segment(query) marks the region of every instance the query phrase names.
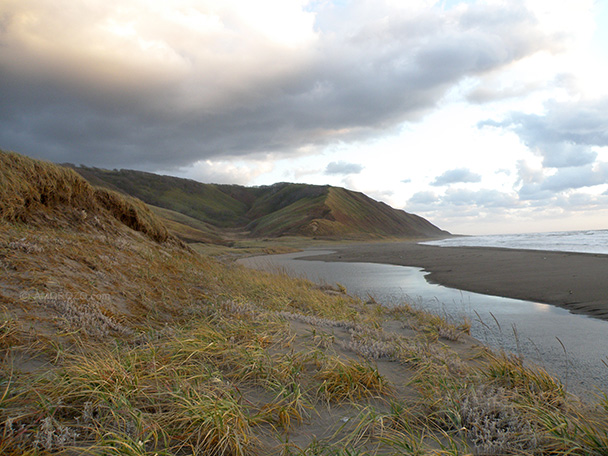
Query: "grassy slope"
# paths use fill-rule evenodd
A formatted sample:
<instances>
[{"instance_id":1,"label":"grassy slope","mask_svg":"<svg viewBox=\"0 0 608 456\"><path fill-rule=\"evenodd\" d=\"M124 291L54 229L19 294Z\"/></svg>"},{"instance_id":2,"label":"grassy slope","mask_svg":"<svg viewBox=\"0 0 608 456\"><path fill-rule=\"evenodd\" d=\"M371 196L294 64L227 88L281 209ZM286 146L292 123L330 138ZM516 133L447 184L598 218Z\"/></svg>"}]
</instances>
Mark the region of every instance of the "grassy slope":
<instances>
[{"instance_id":1,"label":"grassy slope","mask_svg":"<svg viewBox=\"0 0 608 456\"><path fill-rule=\"evenodd\" d=\"M163 242L171 238L166 229L141 201L121 195L113 191L102 188L94 188L78 174L67 168L50 165L44 162L32 160L14 153L8 153L0 150L0 216L0 220L12 222L37 221L41 223L56 223L61 226L72 221L86 221L87 225L100 223L98 216L107 219L110 215L114 220L110 220L110 227L117 221L133 229L144 233L154 240ZM61 210L63 217L57 218L47 217L47 211Z\"/></svg>"},{"instance_id":2,"label":"grassy slope","mask_svg":"<svg viewBox=\"0 0 608 456\"><path fill-rule=\"evenodd\" d=\"M184 241L192 243L201 243L224 244L227 242L222 238L222 233L217 227L175 211L155 206L149 205L152 212L163 221L169 231Z\"/></svg>"},{"instance_id":3,"label":"grassy slope","mask_svg":"<svg viewBox=\"0 0 608 456\"><path fill-rule=\"evenodd\" d=\"M163 239L131 222L144 218L145 206L115 196L113 211L99 201L97 191L71 172L55 166L0 152L0 452L4 455L79 454L107 455L266 454L336 455L371 454L509 454L602 455L608 444L608 400L604 399L594 408L567 395L562 385L541 370L531 369L516 357L495 355L472 346L465 328L404 305L390 309L350 297L339 287L320 287L287 276L267 274L217 262L196 253L169 237ZM150 224L158 221L146 213ZM133 217L121 217L121 209Z\"/></svg>"},{"instance_id":4,"label":"grassy slope","mask_svg":"<svg viewBox=\"0 0 608 456\"><path fill-rule=\"evenodd\" d=\"M306 234L306 227L312 220L325 216L328 212L324 205L328 192L329 186L313 186L301 184L278 184L267 191L264 195L257 199L248 214L253 221L247 227L256 236L275 236L295 234Z\"/></svg>"},{"instance_id":5,"label":"grassy slope","mask_svg":"<svg viewBox=\"0 0 608 456\"><path fill-rule=\"evenodd\" d=\"M75 169L92 182L105 183L112 188L119 188L128 194L138 197L150 204L172 210L219 228L246 229L255 237L274 237L292 235L362 238L389 236L414 237L434 237L448 234L420 217L397 210L371 199L360 193L333 187L282 183L271 186L248 188L239 186L204 184L188 180L134 171L111 171L80 167ZM177 222L173 216L170 221Z\"/></svg>"},{"instance_id":6,"label":"grassy slope","mask_svg":"<svg viewBox=\"0 0 608 456\"><path fill-rule=\"evenodd\" d=\"M424 237L430 234L439 235L446 235L450 233L440 230L422 217L394 209L383 203L374 201L362 193L349 191L342 188L332 188L327 203L331 210L335 221L344 225L357 227L361 232L374 231L378 234L383 234L413 237ZM382 227L382 231L378 233L378 227Z\"/></svg>"},{"instance_id":7,"label":"grassy slope","mask_svg":"<svg viewBox=\"0 0 608 456\"><path fill-rule=\"evenodd\" d=\"M254 234L281 235L285 234L342 238L363 238L390 236L414 238L449 235L421 217L394 209L387 205L373 200L362 193L350 191L339 187L299 185L291 184L284 187L272 194L265 195L249 213L263 214L248 226Z\"/></svg>"},{"instance_id":8,"label":"grassy slope","mask_svg":"<svg viewBox=\"0 0 608 456\"><path fill-rule=\"evenodd\" d=\"M144 201L149 204L171 210L219 227L231 227L237 224L245 225L247 221L245 214L248 208L246 204L232 197L213 184L202 184L192 180L176 178L137 171L126 170L114 171L91 168L77 167L76 170L88 179L95 179L99 184L103 183Z\"/></svg>"}]
</instances>

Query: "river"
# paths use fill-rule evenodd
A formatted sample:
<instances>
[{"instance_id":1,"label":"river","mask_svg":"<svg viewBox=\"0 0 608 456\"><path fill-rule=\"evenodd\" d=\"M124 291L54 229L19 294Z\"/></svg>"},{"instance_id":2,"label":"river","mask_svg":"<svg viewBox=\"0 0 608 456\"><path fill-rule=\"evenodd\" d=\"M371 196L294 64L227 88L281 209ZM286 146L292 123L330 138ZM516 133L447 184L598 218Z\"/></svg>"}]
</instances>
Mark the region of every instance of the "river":
<instances>
[{"instance_id":1,"label":"river","mask_svg":"<svg viewBox=\"0 0 608 456\"><path fill-rule=\"evenodd\" d=\"M290 275L307 278L317 283L342 284L350 294L366 299L371 296L378 302L388 306L406 302L457 321L467 318L471 323L471 335L484 344L494 349L504 350L520 355L544 368L561 379L569 391L582 396L608 391L608 322L572 313L564 309L550 305L473 293L428 283L425 279L425 274L420 268L367 263L344 263L302 260L305 256L313 256L331 252L319 250L309 250L297 253L252 257L239 260L239 263L251 268L273 271L287 271Z\"/></svg>"}]
</instances>

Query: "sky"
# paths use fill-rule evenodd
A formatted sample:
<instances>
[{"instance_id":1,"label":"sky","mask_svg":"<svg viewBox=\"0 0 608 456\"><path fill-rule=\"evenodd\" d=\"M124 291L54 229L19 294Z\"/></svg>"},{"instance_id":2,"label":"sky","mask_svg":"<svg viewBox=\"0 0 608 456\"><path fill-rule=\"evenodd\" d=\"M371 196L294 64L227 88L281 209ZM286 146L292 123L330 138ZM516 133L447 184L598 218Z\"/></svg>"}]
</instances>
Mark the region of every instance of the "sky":
<instances>
[{"instance_id":1,"label":"sky","mask_svg":"<svg viewBox=\"0 0 608 456\"><path fill-rule=\"evenodd\" d=\"M51 161L115 169L136 169L194 179L202 182L259 185L287 182L342 186L418 215L455 234L491 234L608 228L608 0L490 0L486 1L430 0L173 0L0 0L0 148Z\"/></svg>"}]
</instances>

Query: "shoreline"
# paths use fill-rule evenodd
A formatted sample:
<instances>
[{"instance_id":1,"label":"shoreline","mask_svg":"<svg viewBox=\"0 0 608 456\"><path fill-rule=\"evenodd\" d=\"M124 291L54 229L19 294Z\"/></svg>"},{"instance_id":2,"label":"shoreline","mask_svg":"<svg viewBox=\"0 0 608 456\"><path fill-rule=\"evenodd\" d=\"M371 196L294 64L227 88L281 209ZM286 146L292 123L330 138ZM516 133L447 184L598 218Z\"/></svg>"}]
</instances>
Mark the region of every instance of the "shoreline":
<instances>
[{"instance_id":1,"label":"shoreline","mask_svg":"<svg viewBox=\"0 0 608 456\"><path fill-rule=\"evenodd\" d=\"M583 253L499 248L495 247L444 247L419 244L413 240L399 242L372 243L331 246L336 252L331 254L306 257L301 260L316 260L332 262L363 262L418 267L429 273L425 276L428 282L449 287L482 294L498 296L559 306L578 314L582 314L608 321L608 255Z\"/></svg>"}]
</instances>

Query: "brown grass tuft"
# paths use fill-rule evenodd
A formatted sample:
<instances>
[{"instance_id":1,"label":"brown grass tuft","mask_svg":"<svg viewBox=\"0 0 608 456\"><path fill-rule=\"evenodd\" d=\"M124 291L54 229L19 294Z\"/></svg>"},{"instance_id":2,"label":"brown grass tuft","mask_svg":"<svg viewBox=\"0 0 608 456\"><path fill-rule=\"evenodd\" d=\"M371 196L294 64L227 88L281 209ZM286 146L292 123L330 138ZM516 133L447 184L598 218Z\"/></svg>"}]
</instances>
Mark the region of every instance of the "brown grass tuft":
<instances>
[{"instance_id":1,"label":"brown grass tuft","mask_svg":"<svg viewBox=\"0 0 608 456\"><path fill-rule=\"evenodd\" d=\"M331 402L339 403L348 400L359 400L365 397L381 397L390 393L392 389L386 378L379 373L376 366L368 363L352 360L345 362L337 357L330 357L326 362L326 366L319 372L318 377L322 383L318 391L321 397L325 399L328 403Z\"/></svg>"},{"instance_id":2,"label":"brown grass tuft","mask_svg":"<svg viewBox=\"0 0 608 456\"><path fill-rule=\"evenodd\" d=\"M24 221L34 212L43 209L50 209L62 205L70 206L81 209L90 209L95 201L94 189L74 171L49 163L28 158L12 152L0 151L0 219L8 221Z\"/></svg>"},{"instance_id":3,"label":"brown grass tuft","mask_svg":"<svg viewBox=\"0 0 608 456\"><path fill-rule=\"evenodd\" d=\"M32 159L15 153L0 150L0 220L10 222L33 222L42 216L45 223L56 221L62 217L69 217L70 221L78 220L83 224L101 225L99 217L111 217L132 229L143 233L157 242L164 242L171 238L165 227L141 201L105 189L95 188L73 170L47 162Z\"/></svg>"},{"instance_id":4,"label":"brown grass tuft","mask_svg":"<svg viewBox=\"0 0 608 456\"><path fill-rule=\"evenodd\" d=\"M154 240L160 242L164 242L170 238L168 231L162 223L148 208L145 204L139 200L119 194L110 190L99 188L95 188L95 195L96 201L103 207L116 219L127 226L135 230L145 234Z\"/></svg>"}]
</instances>

